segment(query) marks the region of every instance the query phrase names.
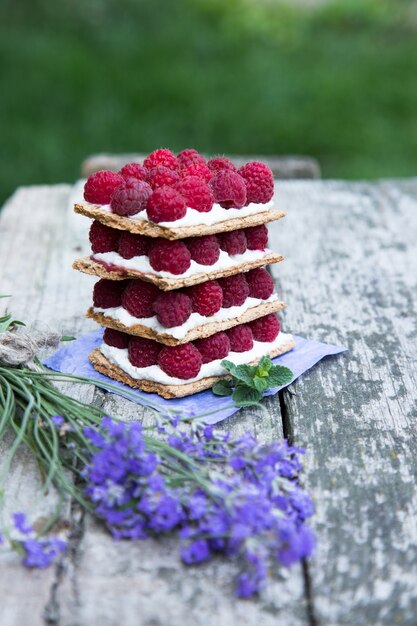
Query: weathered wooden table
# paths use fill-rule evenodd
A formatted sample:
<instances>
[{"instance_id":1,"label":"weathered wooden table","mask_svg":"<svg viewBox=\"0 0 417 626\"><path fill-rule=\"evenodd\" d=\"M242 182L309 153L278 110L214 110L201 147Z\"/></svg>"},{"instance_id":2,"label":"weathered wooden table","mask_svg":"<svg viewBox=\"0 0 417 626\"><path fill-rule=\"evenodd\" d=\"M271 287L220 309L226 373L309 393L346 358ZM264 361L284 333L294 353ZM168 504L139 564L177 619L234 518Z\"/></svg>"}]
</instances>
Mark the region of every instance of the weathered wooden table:
<instances>
[{"instance_id":1,"label":"weathered wooden table","mask_svg":"<svg viewBox=\"0 0 417 626\"><path fill-rule=\"evenodd\" d=\"M376 183L302 182L280 183L277 198L289 217L270 227L272 246L286 255L288 261L272 268L280 291L289 305L285 314L284 327L312 338L349 345L349 353L323 361L283 394L265 402L274 419L274 434L266 431L260 414L243 410L222 426L237 432L252 426L260 437L285 436L307 449L304 483L315 499L316 513L313 521L319 542L312 561L275 578L258 601L237 601L231 592L231 575L235 569L221 559L200 567L186 569L180 564L174 541L118 543L72 503L67 507L72 547L59 565L44 571L24 571L13 553L0 556L0 622L3 626L50 624L65 626L184 626L244 624L261 626L340 625L359 626L417 624L417 505L416 482L417 441L414 421L416 417L417 180ZM73 258L87 252L87 220L73 214L68 205L70 186L20 188L0 213L0 293L14 293L11 306L15 314L37 326L78 335L94 326L82 316L90 302L93 280L70 269ZM14 464L8 491L8 510L27 508L34 501L38 479L35 466L24 456ZM144 418L144 409L90 387L79 393L87 401L104 404L112 413ZM41 503L44 513L54 505L55 493Z\"/></svg>"}]
</instances>

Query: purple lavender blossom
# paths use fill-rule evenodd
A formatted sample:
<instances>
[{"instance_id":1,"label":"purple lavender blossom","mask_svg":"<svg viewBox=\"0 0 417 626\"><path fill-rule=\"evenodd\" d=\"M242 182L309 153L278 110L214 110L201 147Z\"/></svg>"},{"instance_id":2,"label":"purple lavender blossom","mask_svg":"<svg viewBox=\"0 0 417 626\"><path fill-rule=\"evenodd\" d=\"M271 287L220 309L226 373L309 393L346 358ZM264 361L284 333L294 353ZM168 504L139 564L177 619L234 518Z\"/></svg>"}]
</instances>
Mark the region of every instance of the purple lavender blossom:
<instances>
[{"instance_id":1,"label":"purple lavender blossom","mask_svg":"<svg viewBox=\"0 0 417 626\"><path fill-rule=\"evenodd\" d=\"M64 423L64 417L63 417L59 415L55 415L51 417L51 419L52 423L58 428L60 428Z\"/></svg>"}]
</instances>

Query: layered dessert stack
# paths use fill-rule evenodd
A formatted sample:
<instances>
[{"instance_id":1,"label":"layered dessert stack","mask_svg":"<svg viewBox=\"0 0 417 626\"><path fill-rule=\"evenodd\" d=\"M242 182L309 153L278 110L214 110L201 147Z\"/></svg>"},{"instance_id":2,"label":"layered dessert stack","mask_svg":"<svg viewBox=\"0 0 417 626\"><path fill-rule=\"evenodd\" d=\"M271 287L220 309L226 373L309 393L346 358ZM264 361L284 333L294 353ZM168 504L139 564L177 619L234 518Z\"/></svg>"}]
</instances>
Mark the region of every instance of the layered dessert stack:
<instances>
[{"instance_id":1,"label":"layered dessert stack","mask_svg":"<svg viewBox=\"0 0 417 626\"><path fill-rule=\"evenodd\" d=\"M285 216L273 206L274 183L272 173L266 165L258 162L248 163L238 170L230 160L220 157L208 161L194 149L187 149L175 156L170 150L160 149L150 154L142 163L129 163L118 173L103 171L90 176L84 187L84 202L75 205L75 211L94 219L90 231L92 255L75 261L74 268L101 278L94 286L93 301L87 315L105 327L102 345L89 356L93 366L105 375L146 392L154 392L166 398L181 397L209 388L227 373L220 363L226 358L236 364L255 363L264 355L277 356L292 349L294 345L292 337L281 332L276 313L285 306L275 293L273 281L265 266L284 260L282 256L268 249L267 223Z\"/></svg>"}]
</instances>

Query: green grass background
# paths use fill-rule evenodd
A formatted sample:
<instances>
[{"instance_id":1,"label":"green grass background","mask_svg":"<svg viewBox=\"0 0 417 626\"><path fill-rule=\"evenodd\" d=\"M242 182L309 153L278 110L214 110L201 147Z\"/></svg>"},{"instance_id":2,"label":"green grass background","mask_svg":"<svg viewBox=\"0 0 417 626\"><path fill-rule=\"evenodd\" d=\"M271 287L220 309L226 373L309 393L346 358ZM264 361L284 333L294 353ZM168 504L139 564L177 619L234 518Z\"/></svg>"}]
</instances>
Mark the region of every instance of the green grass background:
<instances>
[{"instance_id":1,"label":"green grass background","mask_svg":"<svg viewBox=\"0 0 417 626\"><path fill-rule=\"evenodd\" d=\"M209 153L307 154L318 158L325 177L364 178L416 175L417 167L417 8L415 0L343 0L320 3L317 7L305 7L299 0L286 3L269 0L21 0L0 0L0 199L6 198L18 184L70 181L78 177L81 160L93 152L151 151L155 147L168 146L178 150L191 145Z\"/></svg>"}]
</instances>

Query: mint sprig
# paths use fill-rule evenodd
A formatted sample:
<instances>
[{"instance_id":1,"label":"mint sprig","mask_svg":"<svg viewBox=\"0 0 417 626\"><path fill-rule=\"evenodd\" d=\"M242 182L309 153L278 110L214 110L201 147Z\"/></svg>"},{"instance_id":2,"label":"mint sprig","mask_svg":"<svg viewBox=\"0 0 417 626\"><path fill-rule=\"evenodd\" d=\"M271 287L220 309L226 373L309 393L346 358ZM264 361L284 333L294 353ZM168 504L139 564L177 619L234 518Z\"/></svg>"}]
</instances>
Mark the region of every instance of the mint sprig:
<instances>
[{"instance_id":1,"label":"mint sprig","mask_svg":"<svg viewBox=\"0 0 417 626\"><path fill-rule=\"evenodd\" d=\"M280 387L289 384L293 378L293 373L289 368L278 365L274 365L270 357L266 356L260 359L258 365L236 365L227 360L223 360L221 364L231 375L232 380L222 380L216 383L213 387L213 393L220 396L231 396L236 406L241 407L258 405L263 395L267 390L276 387Z\"/></svg>"}]
</instances>

